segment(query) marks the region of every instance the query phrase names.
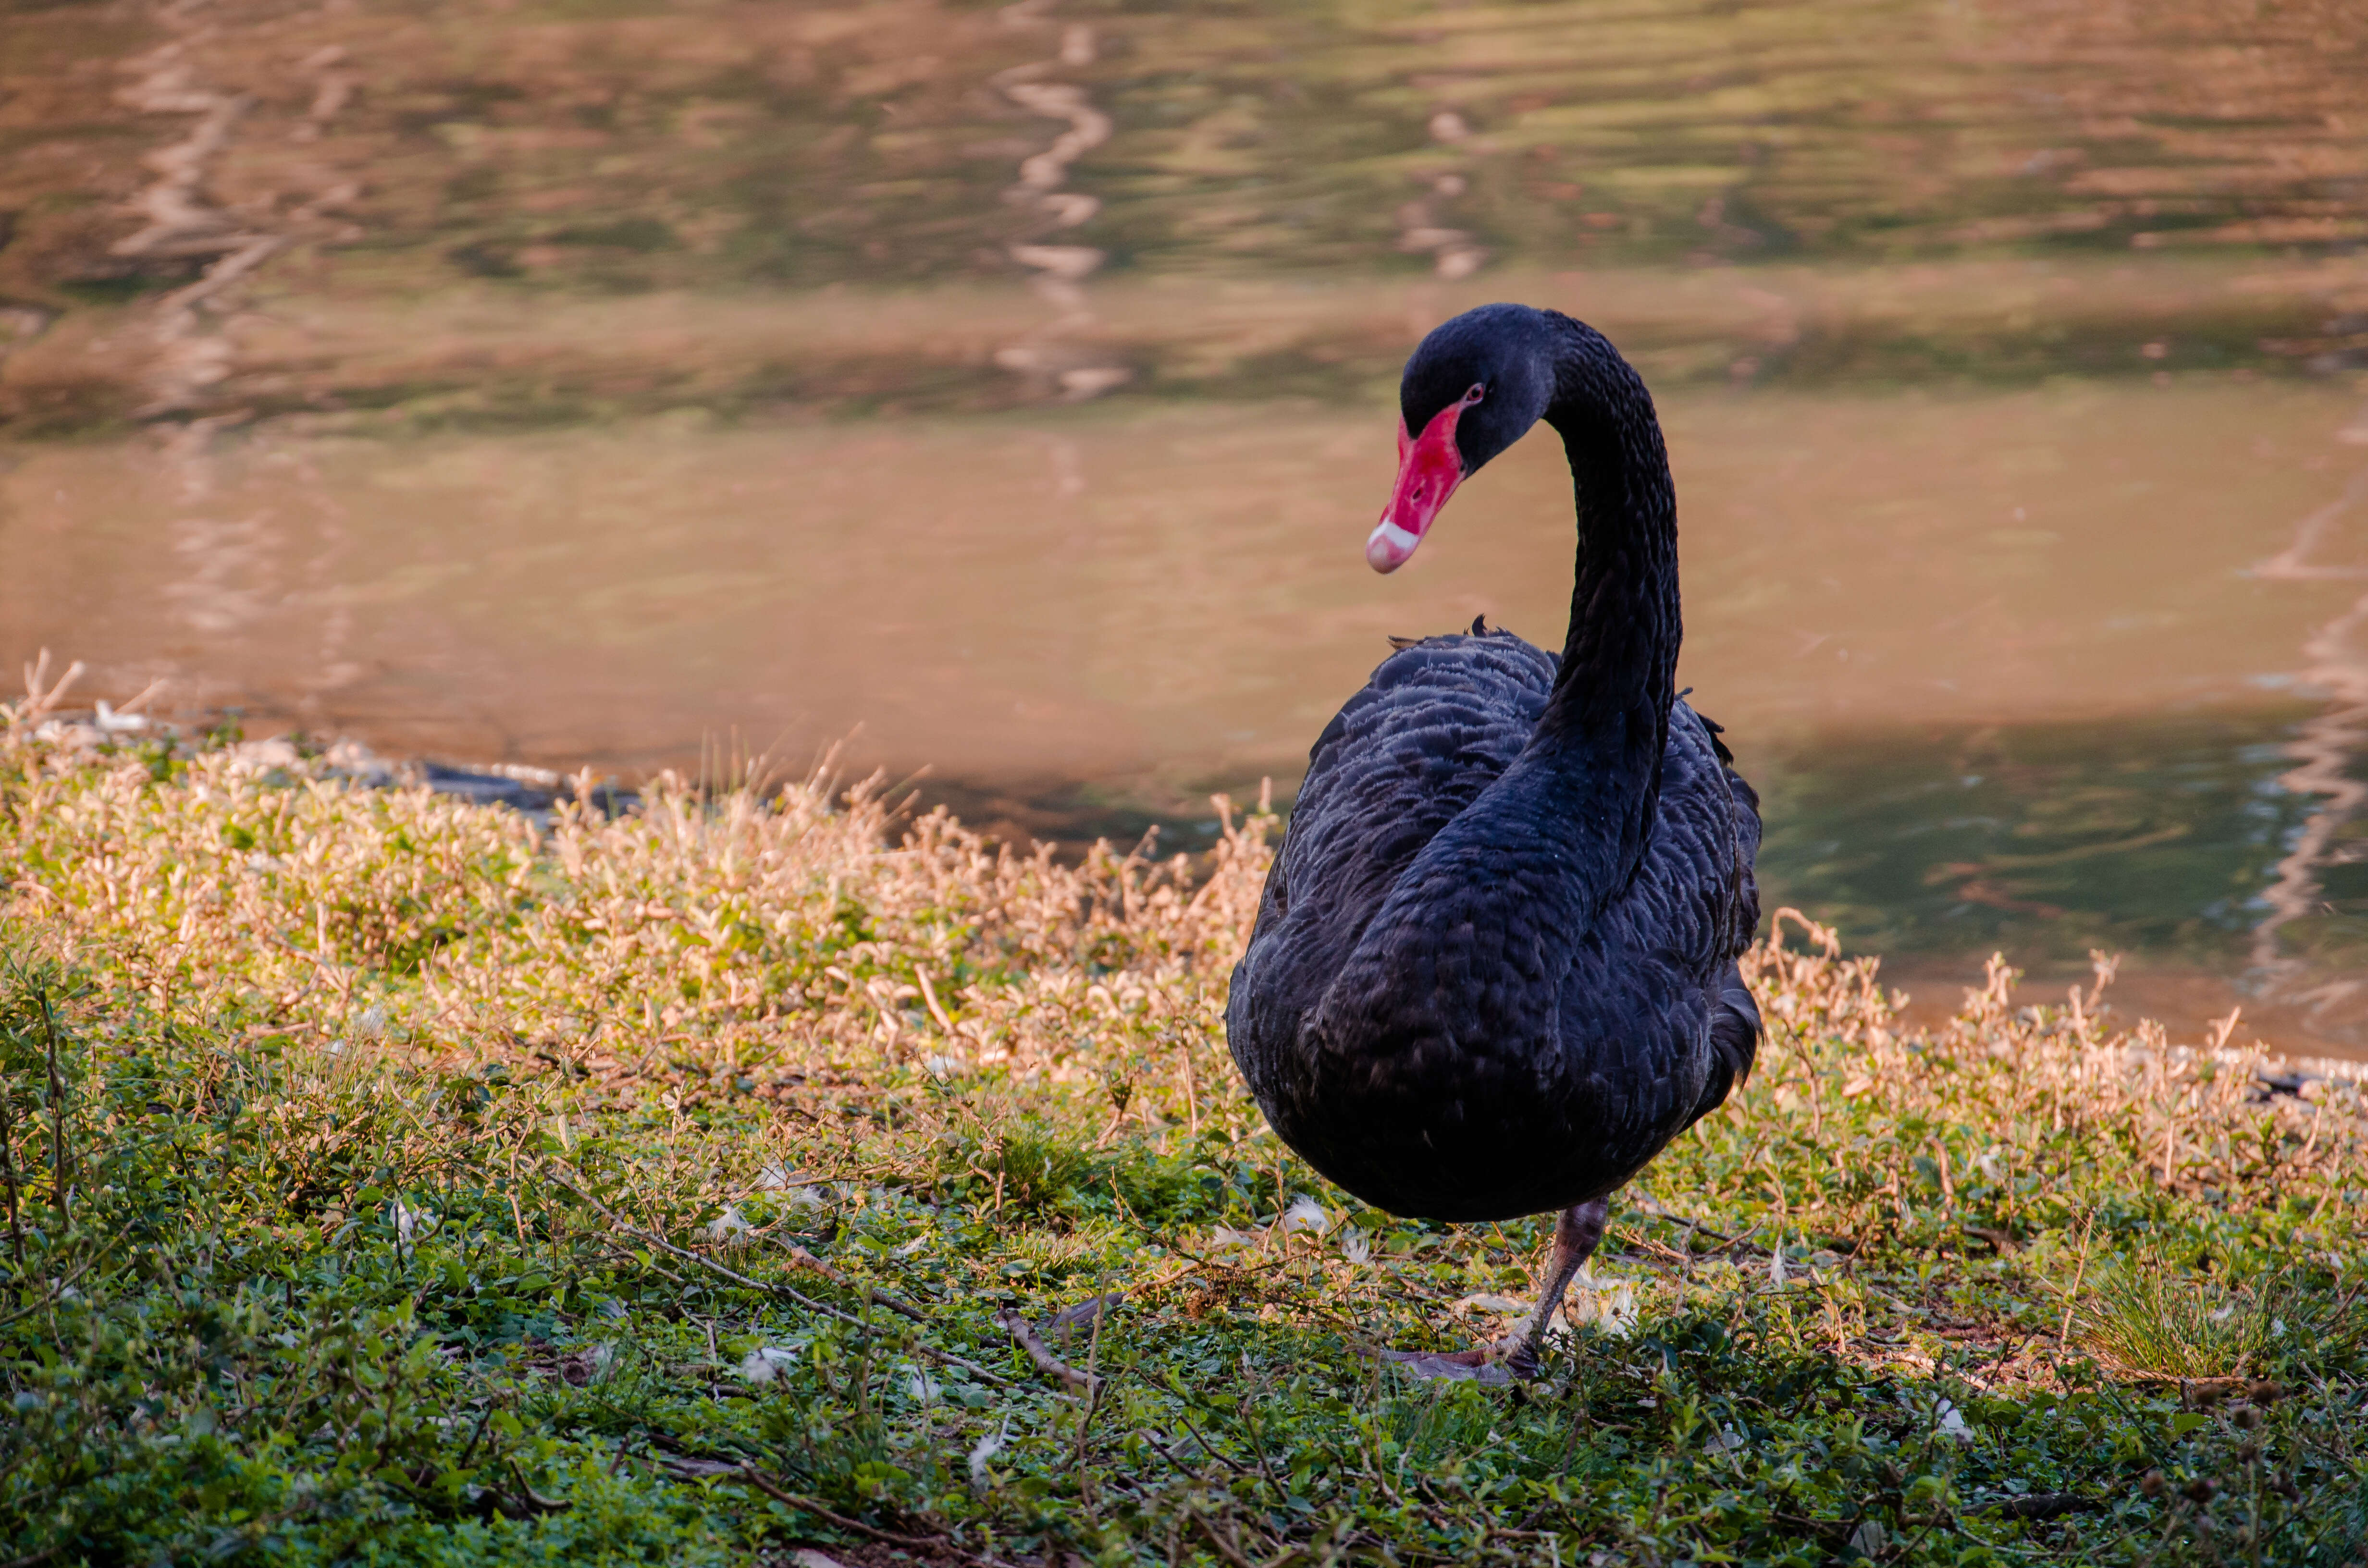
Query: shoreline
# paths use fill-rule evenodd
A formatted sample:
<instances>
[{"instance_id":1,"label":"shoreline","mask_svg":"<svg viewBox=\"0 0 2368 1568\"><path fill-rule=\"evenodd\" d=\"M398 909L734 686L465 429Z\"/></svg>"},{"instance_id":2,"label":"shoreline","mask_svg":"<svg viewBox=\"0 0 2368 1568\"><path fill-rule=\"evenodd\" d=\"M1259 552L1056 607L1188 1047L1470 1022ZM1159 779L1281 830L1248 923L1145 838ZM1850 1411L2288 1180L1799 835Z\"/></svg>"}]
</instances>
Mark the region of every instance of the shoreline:
<instances>
[{"instance_id":1,"label":"shoreline","mask_svg":"<svg viewBox=\"0 0 2368 1568\"><path fill-rule=\"evenodd\" d=\"M279 1560L668 1562L851 1561L884 1535L926 1562L1275 1562L1360 1539L1360 1559L1536 1563L1822 1560L1847 1540L1909 1568L1964 1568L1971 1546L2141 1568L2182 1532L2253 1530L2266 1562L2315 1562L2329 1519L2358 1518L2368 1119L2362 1082L2107 1028L2093 993L2055 1006L1988 987L1936 1030L1914 1026L1830 931L1784 915L1741 963L1770 1029L1750 1079L1628 1186L1532 1376L1415 1382L1375 1354L1485 1341L1520 1313L1544 1222L1445 1226L1361 1207L1274 1142L1223 1045L1223 988L1257 910L1275 820L1235 817L1205 867L1103 853L1073 866L995 847L934 812L891 843L883 802L797 784L765 801L656 783L623 815L562 802L548 820L424 790L356 789L270 748L99 756L33 737L28 704L0 712L0 1030L7 1207L0 1357L17 1419L0 1438L0 1516L37 1519L29 1551L140 1560L247 1546Z\"/></svg>"},{"instance_id":2,"label":"shoreline","mask_svg":"<svg viewBox=\"0 0 2368 1568\"><path fill-rule=\"evenodd\" d=\"M433 794L514 810L547 827L559 803L577 801L611 817L640 808L646 786L726 792L756 783L759 789L788 788L800 774L745 759L696 772L656 767L622 778L587 767L572 771L519 763L467 763L430 756L387 758L357 739L309 740L298 733L239 741L230 750L252 767L345 781L374 789L424 788ZM931 779L926 768L905 774L825 767L842 789L871 779L882 799L897 803L889 824L943 810L962 830L1029 857L1044 851L1073 866L1105 846L1120 852L1204 858L1221 825L1186 808L1160 811L1082 799L1094 785L1077 779L1014 790L1006 780ZM2108 955L2116 966L2100 1017L2160 1027L2169 1049L2201 1061L2226 1056L2231 1040L2250 1046L2286 1072L2335 1079L2368 1075L2368 1043L2320 1034L2298 1006L2264 1003L2232 971L2170 963L2143 951ZM1984 990L1993 953L1981 950L1860 952L1850 957L1869 963L1902 1020L1928 1030L1941 1028ZM180 738L168 723L102 703L96 709L45 712L35 734L85 754L137 738ZM2057 957L2021 963L2000 952L2020 977L2023 1001L2055 1005L2054 991L2094 986L2090 970ZM1072 797L1065 810L1053 798L1064 787ZM1256 796L1232 804L1247 810Z\"/></svg>"}]
</instances>

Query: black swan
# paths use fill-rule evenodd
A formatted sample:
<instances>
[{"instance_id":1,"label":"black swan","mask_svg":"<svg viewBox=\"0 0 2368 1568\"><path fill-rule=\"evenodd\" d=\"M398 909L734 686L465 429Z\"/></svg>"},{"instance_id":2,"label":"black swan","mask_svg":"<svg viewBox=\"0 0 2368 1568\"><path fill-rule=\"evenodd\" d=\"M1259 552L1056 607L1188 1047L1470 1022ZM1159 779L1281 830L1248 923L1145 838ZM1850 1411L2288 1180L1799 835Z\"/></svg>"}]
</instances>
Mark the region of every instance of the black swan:
<instances>
[{"instance_id":1,"label":"black swan","mask_svg":"<svg viewBox=\"0 0 2368 1568\"><path fill-rule=\"evenodd\" d=\"M1397 1357L1429 1375L1504 1377L1500 1363L1529 1364L1571 1279L1600 1239L1611 1195L1747 1075L1761 1032L1758 1011L1736 963L1757 927L1758 801L1713 726L1672 690L1681 635L1674 489L1654 404L1640 377L1601 334L1560 312L1502 303L1468 311L1427 335L1405 368L1396 490L1366 547L1370 564L1385 573L1406 561L1455 488L1542 419L1561 433L1576 483L1578 542L1571 620L1559 658L1500 630L1403 641L1319 736L1226 1007L1229 1049L1277 1133L1318 1171L1368 1204L1405 1216L1476 1222L1560 1210L1541 1302L1515 1335L1459 1357Z\"/></svg>"}]
</instances>

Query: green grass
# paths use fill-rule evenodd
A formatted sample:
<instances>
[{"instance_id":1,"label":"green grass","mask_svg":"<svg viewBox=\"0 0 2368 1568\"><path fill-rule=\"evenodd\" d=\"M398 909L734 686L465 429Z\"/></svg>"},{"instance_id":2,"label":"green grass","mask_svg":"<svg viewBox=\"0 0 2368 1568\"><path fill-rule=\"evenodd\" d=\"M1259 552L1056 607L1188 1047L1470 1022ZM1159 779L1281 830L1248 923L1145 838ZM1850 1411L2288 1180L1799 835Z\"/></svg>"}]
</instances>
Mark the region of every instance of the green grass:
<instances>
[{"instance_id":1,"label":"green grass","mask_svg":"<svg viewBox=\"0 0 2368 1568\"><path fill-rule=\"evenodd\" d=\"M2253 1285L2235 1285L2208 1278L2186 1278L2157 1257L2144 1253L2110 1269L2099 1281L2078 1311L2086 1341L2105 1361L2131 1374L2177 1380L2231 1379L2260 1365L2273 1339L2293 1333L2343 1333L2343 1324L2315 1322L2317 1303L2305 1293L2286 1292L2276 1277Z\"/></svg>"},{"instance_id":2,"label":"green grass","mask_svg":"<svg viewBox=\"0 0 2368 1568\"><path fill-rule=\"evenodd\" d=\"M1779 948L1753 959L1773 1033L1753 1083L1622 1196L1593 1286L1633 1293L1634 1324L1557 1339L1535 1381L1508 1388L1410 1383L1367 1350L1461 1346L1496 1324L1471 1298L1520 1295L1546 1239L1541 1223L1446 1228L1360 1209L1281 1150L1231 1078L1213 1011L1265 856L1257 822L1200 868L1000 857L941 819L885 851L874 807L810 789L702 802L663 791L635 818L567 812L555 824L247 765L233 751L88 752L33 740L21 722L0 745L0 862L8 872L0 1005L10 1218L0 1253L0 1562L785 1562L802 1545L850 1562L2230 1563L2357 1563L2368 1551L2368 1358L2361 1336L2368 1155L2356 1088L2253 1105L2239 1063L2137 1062L2094 1014L2009 1006L2004 981L1939 1034L1907 1036L1864 964ZM1048 1344L1089 1388L1040 1372L997 1320L1014 1308L1036 1326L1104 1291L1124 1299Z\"/></svg>"}]
</instances>

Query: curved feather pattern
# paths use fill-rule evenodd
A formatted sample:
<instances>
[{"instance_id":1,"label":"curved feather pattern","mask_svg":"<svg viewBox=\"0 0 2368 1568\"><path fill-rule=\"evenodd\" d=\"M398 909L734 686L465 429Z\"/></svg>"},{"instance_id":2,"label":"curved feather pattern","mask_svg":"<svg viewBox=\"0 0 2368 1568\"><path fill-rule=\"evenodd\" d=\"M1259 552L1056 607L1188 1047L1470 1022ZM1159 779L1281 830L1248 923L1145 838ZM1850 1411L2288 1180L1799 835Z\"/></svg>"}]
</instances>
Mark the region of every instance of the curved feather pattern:
<instances>
[{"instance_id":1,"label":"curved feather pattern","mask_svg":"<svg viewBox=\"0 0 2368 1568\"><path fill-rule=\"evenodd\" d=\"M1500 1219L1566 1207L1616 1188L1748 1076L1761 1030L1736 964L1759 918L1752 865L1760 834L1756 794L1718 757L1712 732L1681 702L1670 729L1655 831L1638 875L1580 942L1508 976L1508 990L1551 1000L1545 1017L1510 1040L1469 1038L1437 1054L1374 1053L1334 1019L1318 1044L1302 1030L1391 892L1443 826L1472 811L1526 747L1552 687L1555 658L1508 632L1429 638L1391 656L1319 737L1246 956L1235 972L1226 1023L1236 1059L1278 1131L1318 1169L1363 1199L1395 1212L1452 1220ZM1427 945L1454 938L1449 917L1423 921ZM1514 936L1558 937L1519 919L1505 922ZM1457 1009L1475 1017L1483 1008L1464 995Z\"/></svg>"},{"instance_id":2,"label":"curved feather pattern","mask_svg":"<svg viewBox=\"0 0 2368 1568\"><path fill-rule=\"evenodd\" d=\"M1495 1220L1565 1208L1613 1191L1748 1075L1761 1029L1736 961L1757 928L1758 802L1713 726L1668 692L1675 654L1674 522L1667 520L1666 572L1645 545L1590 569L1585 527L1572 647L1619 647L1624 658L1582 666L1475 622L1470 633L1425 639L1393 652L1321 734L1228 1002L1228 1042L1251 1090L1279 1133L1317 1169L1364 1200L1395 1212L1455 1221ZM1643 613L1667 621L1666 648L1598 626L1582 644L1579 617L1628 614L1617 570L1668 601ZM1576 340L1594 377L1634 373L1590 334ZM1556 405L1574 459L1597 434L1578 412ZM1436 379L1466 386L1478 377L1459 364ZM1639 462L1658 461L1657 426Z\"/></svg>"}]
</instances>

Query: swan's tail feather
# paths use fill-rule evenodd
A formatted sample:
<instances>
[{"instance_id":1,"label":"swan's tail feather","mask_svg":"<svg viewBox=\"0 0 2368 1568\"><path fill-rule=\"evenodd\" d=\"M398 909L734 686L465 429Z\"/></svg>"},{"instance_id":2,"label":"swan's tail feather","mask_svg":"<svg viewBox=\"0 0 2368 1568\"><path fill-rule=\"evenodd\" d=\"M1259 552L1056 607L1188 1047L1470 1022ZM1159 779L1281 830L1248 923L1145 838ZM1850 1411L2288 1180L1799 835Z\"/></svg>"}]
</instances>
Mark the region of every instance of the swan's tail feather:
<instances>
[{"instance_id":1,"label":"swan's tail feather","mask_svg":"<svg viewBox=\"0 0 2368 1568\"><path fill-rule=\"evenodd\" d=\"M1467 632L1440 634L1428 637L1409 637L1389 633L1386 639L1394 650L1401 652L1430 642L1446 642L1466 637L1503 637L1511 635L1500 627L1492 631L1485 625L1485 616L1476 617Z\"/></svg>"},{"instance_id":2,"label":"swan's tail feather","mask_svg":"<svg viewBox=\"0 0 2368 1568\"><path fill-rule=\"evenodd\" d=\"M1713 751L1722 765L1731 770L1736 757L1731 749L1724 741L1725 726L1696 711L1694 715L1709 735ZM1758 796L1738 777L1732 781L1741 785L1756 812L1758 805ZM1688 693L1679 693L1680 701Z\"/></svg>"},{"instance_id":3,"label":"swan's tail feather","mask_svg":"<svg viewBox=\"0 0 2368 1568\"><path fill-rule=\"evenodd\" d=\"M1689 1124L1719 1107L1735 1088L1748 1081L1763 1031L1758 1007L1737 968L1730 966L1723 978L1711 1021L1712 1064L1709 1078Z\"/></svg>"},{"instance_id":4,"label":"swan's tail feather","mask_svg":"<svg viewBox=\"0 0 2368 1568\"><path fill-rule=\"evenodd\" d=\"M1718 1011L1713 1025L1713 1039L1724 1063L1727 1066L1730 1086L1738 1086L1748 1081L1764 1029L1755 998L1736 969L1730 969L1725 978Z\"/></svg>"}]
</instances>

